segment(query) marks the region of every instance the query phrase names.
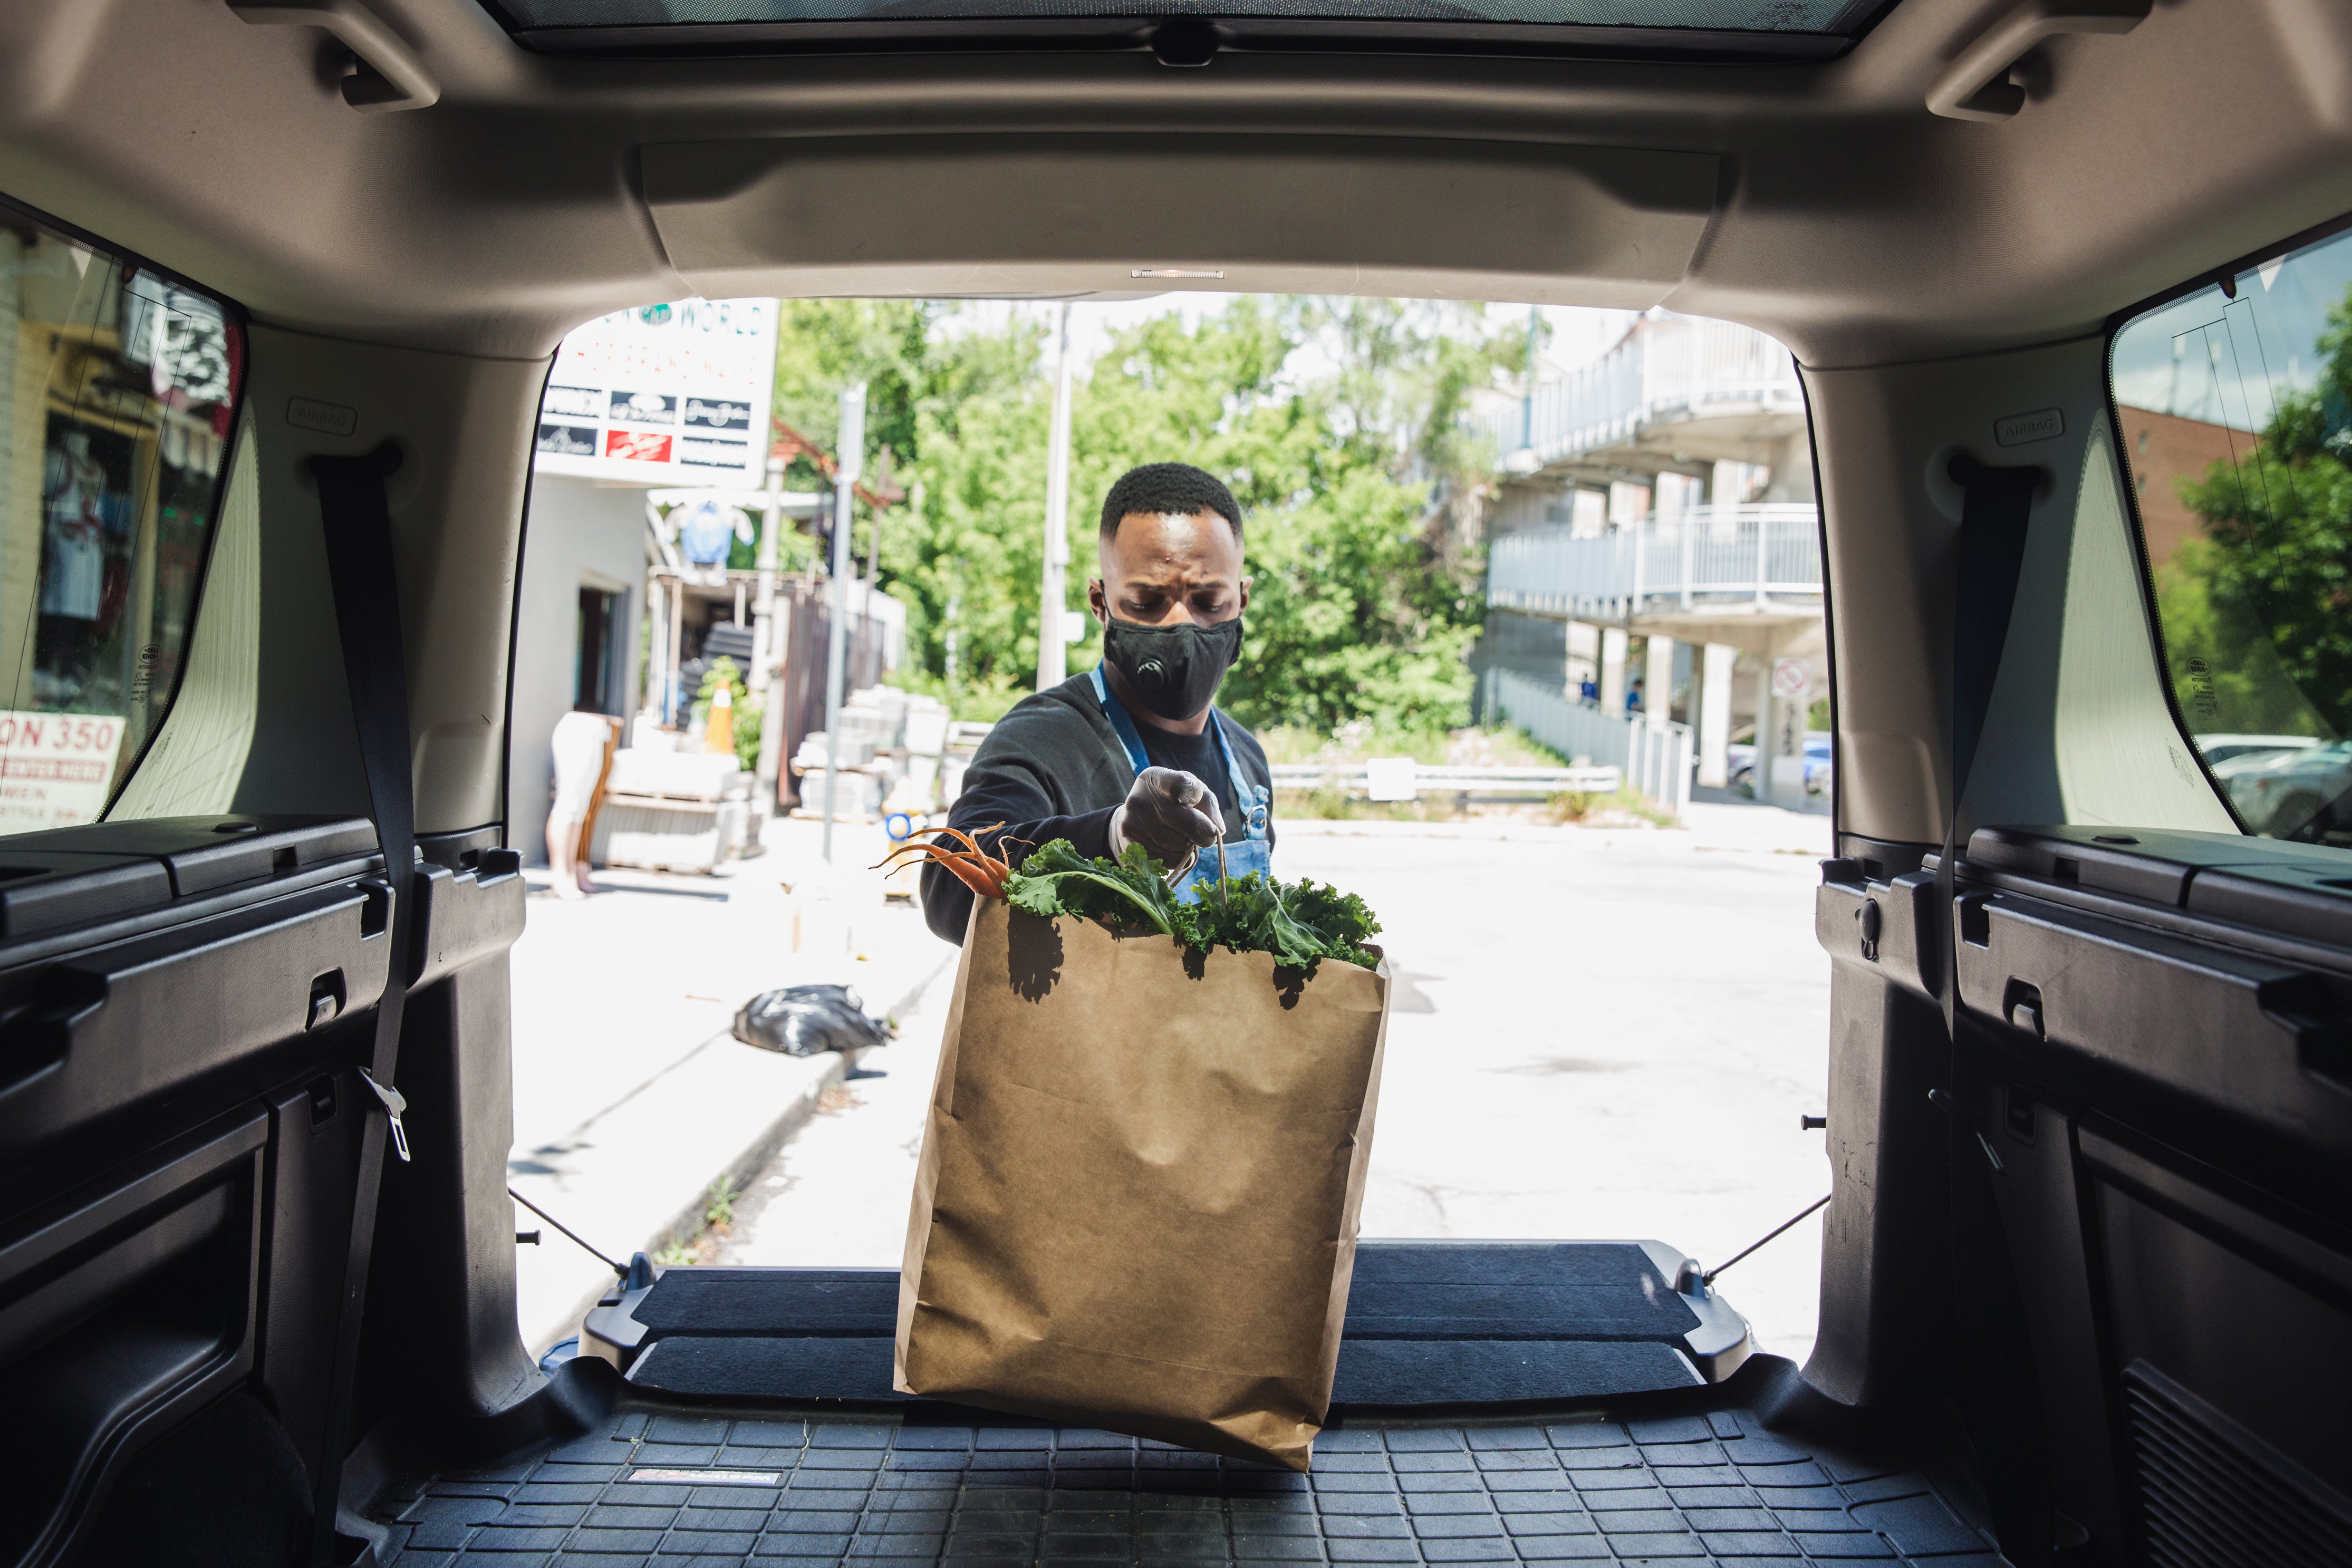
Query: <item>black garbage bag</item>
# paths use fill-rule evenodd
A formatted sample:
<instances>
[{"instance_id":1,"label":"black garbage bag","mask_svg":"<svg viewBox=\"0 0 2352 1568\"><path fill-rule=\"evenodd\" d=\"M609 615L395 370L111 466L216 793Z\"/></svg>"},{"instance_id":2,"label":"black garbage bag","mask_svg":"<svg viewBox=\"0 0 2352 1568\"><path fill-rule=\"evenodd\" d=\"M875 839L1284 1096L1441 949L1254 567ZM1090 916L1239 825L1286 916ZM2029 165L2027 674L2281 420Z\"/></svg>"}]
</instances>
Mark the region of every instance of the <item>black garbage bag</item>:
<instances>
[{"instance_id":1,"label":"black garbage bag","mask_svg":"<svg viewBox=\"0 0 2352 1568\"><path fill-rule=\"evenodd\" d=\"M743 1006L733 1019L732 1037L747 1044L799 1057L886 1044L893 1034L888 1026L866 1015L860 996L853 988L815 983L762 992Z\"/></svg>"}]
</instances>

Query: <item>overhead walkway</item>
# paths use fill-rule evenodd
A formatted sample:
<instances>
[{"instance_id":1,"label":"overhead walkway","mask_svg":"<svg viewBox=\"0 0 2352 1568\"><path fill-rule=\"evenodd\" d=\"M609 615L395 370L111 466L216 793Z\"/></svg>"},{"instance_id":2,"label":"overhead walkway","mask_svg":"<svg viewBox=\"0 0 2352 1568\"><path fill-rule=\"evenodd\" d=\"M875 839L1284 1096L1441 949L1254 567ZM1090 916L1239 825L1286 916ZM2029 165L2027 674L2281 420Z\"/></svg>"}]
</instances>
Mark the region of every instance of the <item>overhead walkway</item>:
<instances>
[{"instance_id":1,"label":"overhead walkway","mask_svg":"<svg viewBox=\"0 0 2352 1568\"><path fill-rule=\"evenodd\" d=\"M1480 422L1513 473L1573 475L1589 482L1675 471L1696 472L1701 465L1727 461L1779 466L1790 441L1803 442L1807 430L1803 393L1788 350L1763 334L1734 323L1653 313L1606 355L1557 381L1539 384L1518 407L1496 410Z\"/></svg>"},{"instance_id":2,"label":"overhead walkway","mask_svg":"<svg viewBox=\"0 0 2352 1568\"><path fill-rule=\"evenodd\" d=\"M1822 589L1817 508L1810 503L1700 504L1669 518L1650 514L1626 527L1586 538L1558 525L1509 533L1491 542L1487 604L1525 613L1582 620L1634 621L1661 627L1705 628L1730 617L1779 624L1819 620Z\"/></svg>"},{"instance_id":3,"label":"overhead walkway","mask_svg":"<svg viewBox=\"0 0 2352 1568\"><path fill-rule=\"evenodd\" d=\"M1811 706L1825 693L1822 571L1804 397L1791 356L1772 340L1744 326L1652 312L1608 354L1479 421L1496 450L1503 480L1489 511L1488 633L1481 648L1482 698L1499 714L1503 691L1491 676L1507 671L1573 700L1587 678L1596 688L1598 719L1576 719L1580 736L1600 721L1630 727L1627 736L1587 747L1591 756L1633 756L1643 743L1629 732L1689 726L1696 783L1726 784L1732 731L1751 722L1763 743L1758 793L1786 805L1804 807L1804 744ZM1522 686L1512 690L1522 711L1538 706ZM1675 792L1653 784L1644 791L1670 802ZM1643 639L1638 669L1631 660L1633 638Z\"/></svg>"}]
</instances>

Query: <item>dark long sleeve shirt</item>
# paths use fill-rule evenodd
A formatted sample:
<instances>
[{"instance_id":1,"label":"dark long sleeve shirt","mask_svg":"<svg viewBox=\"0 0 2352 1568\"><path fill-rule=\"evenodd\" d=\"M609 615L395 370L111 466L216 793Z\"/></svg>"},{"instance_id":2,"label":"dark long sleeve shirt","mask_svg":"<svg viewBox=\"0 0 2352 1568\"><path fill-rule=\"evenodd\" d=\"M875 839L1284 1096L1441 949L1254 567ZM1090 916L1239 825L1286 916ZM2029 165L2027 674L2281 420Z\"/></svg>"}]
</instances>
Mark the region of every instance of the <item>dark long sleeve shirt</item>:
<instances>
[{"instance_id":1,"label":"dark long sleeve shirt","mask_svg":"<svg viewBox=\"0 0 2352 1568\"><path fill-rule=\"evenodd\" d=\"M948 824L968 832L1000 823L1007 825L980 841L992 850L1000 846L1015 866L1034 847L1063 837L1084 856L1108 855L1110 818L1132 788L1135 774L1120 739L1097 700L1089 674L1082 674L1045 692L1023 699L992 728L966 772L962 792L950 808ZM1215 790L1231 842L1244 837L1247 828L1213 735L1181 736L1138 725L1150 762L1192 772ZM925 865L919 883L927 923L941 938L961 944L975 895L936 863ZM1271 789L1271 774L1262 747L1241 726L1221 716L1244 778L1255 786Z\"/></svg>"}]
</instances>

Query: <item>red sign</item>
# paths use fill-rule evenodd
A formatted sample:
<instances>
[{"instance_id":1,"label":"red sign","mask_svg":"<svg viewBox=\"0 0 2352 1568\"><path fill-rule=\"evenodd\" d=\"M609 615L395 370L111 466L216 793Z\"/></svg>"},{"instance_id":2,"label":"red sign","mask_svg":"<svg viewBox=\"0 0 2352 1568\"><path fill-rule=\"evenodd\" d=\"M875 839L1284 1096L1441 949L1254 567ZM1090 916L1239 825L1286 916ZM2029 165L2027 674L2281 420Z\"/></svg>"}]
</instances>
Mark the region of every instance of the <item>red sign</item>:
<instances>
[{"instance_id":1,"label":"red sign","mask_svg":"<svg viewBox=\"0 0 2352 1568\"><path fill-rule=\"evenodd\" d=\"M604 452L605 457L653 463L668 463L671 459L673 434L645 433L611 429L606 432Z\"/></svg>"}]
</instances>

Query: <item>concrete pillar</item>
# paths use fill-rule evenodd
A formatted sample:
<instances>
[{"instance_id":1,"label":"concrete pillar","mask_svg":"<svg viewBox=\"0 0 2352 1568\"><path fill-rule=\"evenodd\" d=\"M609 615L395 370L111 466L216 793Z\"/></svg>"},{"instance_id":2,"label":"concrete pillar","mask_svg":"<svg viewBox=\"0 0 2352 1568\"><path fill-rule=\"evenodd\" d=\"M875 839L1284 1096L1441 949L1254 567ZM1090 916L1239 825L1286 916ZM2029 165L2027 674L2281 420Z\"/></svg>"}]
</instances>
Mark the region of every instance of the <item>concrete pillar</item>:
<instances>
[{"instance_id":1,"label":"concrete pillar","mask_svg":"<svg viewBox=\"0 0 2352 1568\"><path fill-rule=\"evenodd\" d=\"M1572 537L1581 538L1597 537L1605 532L1608 522L1609 496L1605 490L1580 486L1574 491L1570 524Z\"/></svg>"},{"instance_id":2,"label":"concrete pillar","mask_svg":"<svg viewBox=\"0 0 2352 1568\"><path fill-rule=\"evenodd\" d=\"M1626 672L1628 654L1628 633L1621 627L1601 627L1600 631L1600 699L1602 712L1612 717L1622 717L1625 713Z\"/></svg>"},{"instance_id":3,"label":"concrete pillar","mask_svg":"<svg viewBox=\"0 0 2352 1568\"><path fill-rule=\"evenodd\" d=\"M1675 664L1675 643L1673 638L1654 634L1646 638L1643 665L1643 710L1652 728L1663 728L1670 722Z\"/></svg>"},{"instance_id":4,"label":"concrete pillar","mask_svg":"<svg viewBox=\"0 0 2352 1568\"><path fill-rule=\"evenodd\" d=\"M1598 684L1600 679L1601 629L1590 623L1570 621L1566 627L1566 680L1568 694L1573 700L1580 697L1581 683L1589 677Z\"/></svg>"},{"instance_id":5,"label":"concrete pillar","mask_svg":"<svg viewBox=\"0 0 2352 1568\"><path fill-rule=\"evenodd\" d=\"M1810 434L1801 431L1775 444L1769 481L1761 499L1768 502L1811 502L1816 499L1813 484L1812 455Z\"/></svg>"},{"instance_id":6,"label":"concrete pillar","mask_svg":"<svg viewBox=\"0 0 2352 1568\"><path fill-rule=\"evenodd\" d=\"M1727 751L1737 649L1729 645L1711 643L1704 644L1699 673L1697 706L1698 783L1714 789L1727 786L1728 775Z\"/></svg>"},{"instance_id":7,"label":"concrete pillar","mask_svg":"<svg viewBox=\"0 0 2352 1568\"><path fill-rule=\"evenodd\" d=\"M1784 697L1773 689L1773 671L1789 642L1786 637L1775 636L1760 663L1757 763L1757 798L1793 809L1801 809L1805 801L1803 779L1806 720L1811 696L1810 689Z\"/></svg>"}]
</instances>

